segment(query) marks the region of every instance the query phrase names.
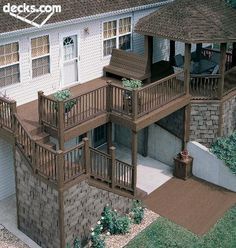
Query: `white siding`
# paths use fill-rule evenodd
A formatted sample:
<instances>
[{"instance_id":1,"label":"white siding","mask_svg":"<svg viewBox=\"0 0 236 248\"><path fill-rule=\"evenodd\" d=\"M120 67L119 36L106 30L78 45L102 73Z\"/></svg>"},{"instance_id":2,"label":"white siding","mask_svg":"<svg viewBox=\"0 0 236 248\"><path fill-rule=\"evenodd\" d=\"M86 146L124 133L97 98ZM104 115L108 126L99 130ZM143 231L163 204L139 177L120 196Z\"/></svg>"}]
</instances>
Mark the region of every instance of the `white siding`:
<instances>
[{"instance_id":1,"label":"white siding","mask_svg":"<svg viewBox=\"0 0 236 248\"><path fill-rule=\"evenodd\" d=\"M15 193L15 181L14 170L13 153L12 146L10 145L4 140L0 138L0 200L1 200Z\"/></svg>"}]
</instances>

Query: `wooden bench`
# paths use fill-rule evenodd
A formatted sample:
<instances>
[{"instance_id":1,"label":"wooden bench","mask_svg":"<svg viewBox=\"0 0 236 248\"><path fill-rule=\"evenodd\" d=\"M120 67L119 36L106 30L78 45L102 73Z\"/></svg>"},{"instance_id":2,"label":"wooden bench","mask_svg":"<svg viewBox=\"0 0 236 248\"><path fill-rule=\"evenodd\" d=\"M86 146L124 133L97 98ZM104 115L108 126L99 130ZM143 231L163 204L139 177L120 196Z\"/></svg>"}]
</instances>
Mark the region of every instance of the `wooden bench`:
<instances>
[{"instance_id":1,"label":"wooden bench","mask_svg":"<svg viewBox=\"0 0 236 248\"><path fill-rule=\"evenodd\" d=\"M111 57L110 64L109 65L104 67L104 71L105 77L107 73L108 73L127 78L129 78L141 80L145 80L150 78L151 77L151 73L148 67L147 59L140 55L131 52L127 52L122 50L117 49L113 49Z\"/></svg>"}]
</instances>

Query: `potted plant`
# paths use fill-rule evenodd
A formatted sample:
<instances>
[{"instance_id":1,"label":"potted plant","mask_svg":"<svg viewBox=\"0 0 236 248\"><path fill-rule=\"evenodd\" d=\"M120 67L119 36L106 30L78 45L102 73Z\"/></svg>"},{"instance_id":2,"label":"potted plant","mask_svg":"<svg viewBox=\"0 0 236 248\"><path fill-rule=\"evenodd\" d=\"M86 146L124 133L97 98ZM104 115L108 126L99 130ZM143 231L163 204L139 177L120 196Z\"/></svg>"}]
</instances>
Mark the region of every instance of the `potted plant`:
<instances>
[{"instance_id":1,"label":"potted plant","mask_svg":"<svg viewBox=\"0 0 236 248\"><path fill-rule=\"evenodd\" d=\"M180 158L183 160L188 160L189 158L189 153L187 149L184 149L184 150L180 152Z\"/></svg>"},{"instance_id":2,"label":"potted plant","mask_svg":"<svg viewBox=\"0 0 236 248\"><path fill-rule=\"evenodd\" d=\"M124 103L123 108L124 110L128 110L128 113L131 113L132 111L132 90L141 88L142 86L142 82L141 80L133 79L129 79L123 78L122 81L123 87L126 89L123 96ZM141 101L139 98L139 105L141 105Z\"/></svg>"},{"instance_id":3,"label":"potted plant","mask_svg":"<svg viewBox=\"0 0 236 248\"><path fill-rule=\"evenodd\" d=\"M71 98L72 96L72 95L69 89L64 89L66 90L61 90L56 92L54 95L55 100L60 101L65 101ZM76 103L76 100L72 99L71 100L66 102L64 106L65 106L65 113L68 113L73 107ZM55 105L55 109L57 109L57 105Z\"/></svg>"}]
</instances>

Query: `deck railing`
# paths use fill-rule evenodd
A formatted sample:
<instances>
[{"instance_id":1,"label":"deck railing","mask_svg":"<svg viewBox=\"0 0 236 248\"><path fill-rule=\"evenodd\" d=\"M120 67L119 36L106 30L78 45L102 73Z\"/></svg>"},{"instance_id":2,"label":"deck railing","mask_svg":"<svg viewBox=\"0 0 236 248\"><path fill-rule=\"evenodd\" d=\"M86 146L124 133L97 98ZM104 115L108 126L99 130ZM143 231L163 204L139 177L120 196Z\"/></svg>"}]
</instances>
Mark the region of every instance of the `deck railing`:
<instances>
[{"instance_id":1,"label":"deck railing","mask_svg":"<svg viewBox=\"0 0 236 248\"><path fill-rule=\"evenodd\" d=\"M9 100L3 97L0 97L0 126L1 126L11 131L14 131L14 115L16 112L16 102L14 101Z\"/></svg>"},{"instance_id":2,"label":"deck railing","mask_svg":"<svg viewBox=\"0 0 236 248\"><path fill-rule=\"evenodd\" d=\"M202 48L202 54L209 59L211 59L212 55L215 53L220 54L220 51L218 50L213 49L209 48ZM227 52L226 55L226 61L225 68L226 66L225 70L227 71L233 67L232 65L232 61L233 57L231 52Z\"/></svg>"},{"instance_id":3,"label":"deck railing","mask_svg":"<svg viewBox=\"0 0 236 248\"><path fill-rule=\"evenodd\" d=\"M64 152L64 181L67 182L85 173L86 172L84 158L84 142L81 143L75 147Z\"/></svg>"},{"instance_id":4,"label":"deck railing","mask_svg":"<svg viewBox=\"0 0 236 248\"><path fill-rule=\"evenodd\" d=\"M144 87L143 87L137 91L137 96L135 105L138 107L137 112L137 117L140 117L146 114L151 112L175 99L184 95L185 94L184 83L184 74L183 72L179 72L170 76L153 83Z\"/></svg>"},{"instance_id":5,"label":"deck railing","mask_svg":"<svg viewBox=\"0 0 236 248\"><path fill-rule=\"evenodd\" d=\"M218 94L219 94L218 90L220 81L221 80L220 75L211 75L207 74L205 75L201 75L195 74L197 75L191 75L190 84L190 94L192 95L193 99L218 99Z\"/></svg>"},{"instance_id":6,"label":"deck railing","mask_svg":"<svg viewBox=\"0 0 236 248\"><path fill-rule=\"evenodd\" d=\"M115 158L115 148L111 146L110 150L110 154L107 154L96 149L90 147L90 155L91 171L90 173L91 177L102 182L104 182L108 185L113 189L120 189L128 191L130 193L134 194L136 185L135 186L134 169L135 169L133 166L126 163Z\"/></svg>"}]
</instances>

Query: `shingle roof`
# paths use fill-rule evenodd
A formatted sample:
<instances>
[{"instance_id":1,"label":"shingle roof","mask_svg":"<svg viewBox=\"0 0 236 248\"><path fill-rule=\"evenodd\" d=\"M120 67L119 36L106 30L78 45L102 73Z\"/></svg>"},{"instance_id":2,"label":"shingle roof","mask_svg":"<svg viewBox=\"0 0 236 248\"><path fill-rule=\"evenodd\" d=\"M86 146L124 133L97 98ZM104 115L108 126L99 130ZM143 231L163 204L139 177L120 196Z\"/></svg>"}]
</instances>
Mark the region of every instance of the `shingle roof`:
<instances>
[{"instance_id":1,"label":"shingle roof","mask_svg":"<svg viewBox=\"0 0 236 248\"><path fill-rule=\"evenodd\" d=\"M4 33L32 27L32 26L21 21L7 14L2 11L4 5L8 3L20 5L19 4L25 3L38 6L42 4L58 5L58 4L62 6L62 13L57 13L52 16L47 23L57 23L61 22L94 15L126 9L142 6L153 4L166 1L164 0L26 0L22 1L18 0L0 0L0 33Z\"/></svg>"},{"instance_id":2,"label":"shingle roof","mask_svg":"<svg viewBox=\"0 0 236 248\"><path fill-rule=\"evenodd\" d=\"M236 41L236 10L226 5L224 0L176 0L176 1L162 7L157 11L139 20L135 28L136 32L143 34L165 38L190 43L198 43L203 42L208 43L217 42L221 43L222 42Z\"/></svg>"}]
</instances>

